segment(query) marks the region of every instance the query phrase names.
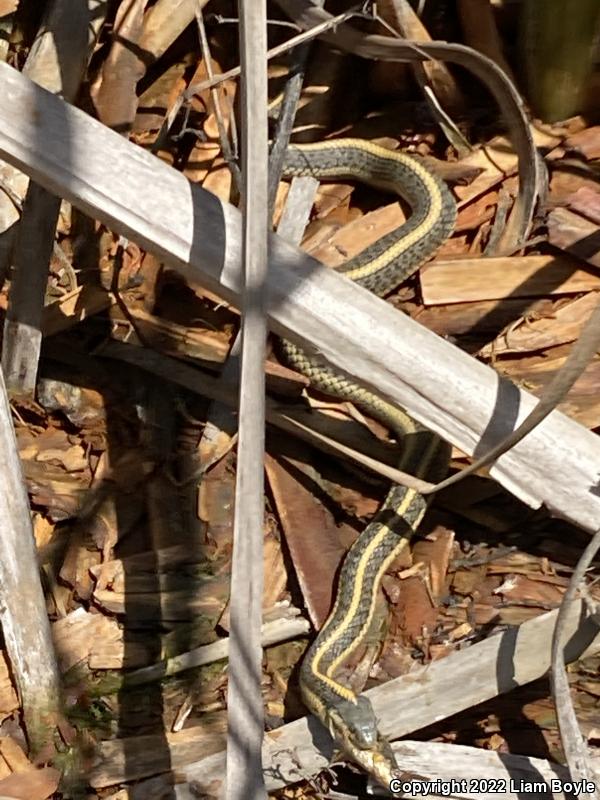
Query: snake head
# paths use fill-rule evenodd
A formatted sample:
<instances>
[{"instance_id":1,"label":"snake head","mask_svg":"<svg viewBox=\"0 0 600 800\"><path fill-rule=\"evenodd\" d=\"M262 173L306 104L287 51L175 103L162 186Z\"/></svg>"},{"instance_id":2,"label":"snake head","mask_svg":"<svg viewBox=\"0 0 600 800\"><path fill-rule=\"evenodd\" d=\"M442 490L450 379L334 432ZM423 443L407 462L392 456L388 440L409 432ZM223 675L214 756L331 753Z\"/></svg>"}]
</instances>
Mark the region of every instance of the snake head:
<instances>
[{"instance_id":1,"label":"snake head","mask_svg":"<svg viewBox=\"0 0 600 800\"><path fill-rule=\"evenodd\" d=\"M377 727L377 721L371 704L365 696L358 696L355 702L349 700L341 699L328 711L329 730L333 738L341 743L349 740L358 749L364 750L374 747L379 737Z\"/></svg>"},{"instance_id":2,"label":"snake head","mask_svg":"<svg viewBox=\"0 0 600 800\"><path fill-rule=\"evenodd\" d=\"M330 732L333 738L347 755L382 785L389 789L390 782L399 771L392 749L388 741L379 734L377 727L377 721L371 704L365 696L358 696L355 701L341 700L328 710L327 714Z\"/></svg>"}]
</instances>

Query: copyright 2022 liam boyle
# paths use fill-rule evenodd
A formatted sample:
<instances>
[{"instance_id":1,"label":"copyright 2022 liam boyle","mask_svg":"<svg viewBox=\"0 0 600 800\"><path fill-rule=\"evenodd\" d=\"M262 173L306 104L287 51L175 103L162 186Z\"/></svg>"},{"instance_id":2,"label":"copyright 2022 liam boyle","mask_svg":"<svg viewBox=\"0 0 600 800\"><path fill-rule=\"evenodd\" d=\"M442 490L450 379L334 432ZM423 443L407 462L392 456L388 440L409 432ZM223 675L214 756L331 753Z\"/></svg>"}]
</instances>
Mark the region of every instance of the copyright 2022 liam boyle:
<instances>
[{"instance_id":1,"label":"copyright 2022 liam boyle","mask_svg":"<svg viewBox=\"0 0 600 800\"><path fill-rule=\"evenodd\" d=\"M476 795L486 796L508 794L516 795L521 798L528 796L533 800L546 800L558 796L579 797L583 794L593 794L596 790L596 784L591 780L569 781L556 778L548 781L531 781L523 779L504 778L490 779L455 779L411 780L393 779L390 783L390 791L396 796L438 796L455 798Z\"/></svg>"}]
</instances>

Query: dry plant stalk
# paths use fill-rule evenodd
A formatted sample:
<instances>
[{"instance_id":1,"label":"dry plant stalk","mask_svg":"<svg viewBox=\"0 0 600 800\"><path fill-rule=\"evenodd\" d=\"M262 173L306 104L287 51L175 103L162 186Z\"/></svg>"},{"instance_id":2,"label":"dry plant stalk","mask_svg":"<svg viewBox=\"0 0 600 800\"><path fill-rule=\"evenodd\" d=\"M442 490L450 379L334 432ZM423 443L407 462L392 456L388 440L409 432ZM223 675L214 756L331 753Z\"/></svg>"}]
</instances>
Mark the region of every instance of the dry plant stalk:
<instances>
[{"instance_id":1,"label":"dry plant stalk","mask_svg":"<svg viewBox=\"0 0 600 800\"><path fill-rule=\"evenodd\" d=\"M266 0L241 0L240 5L240 45L242 65L243 185L243 231L242 254L244 269L241 310L242 314L242 332L238 450L234 520L234 543L231 579L230 630L226 796L227 800L261 800L266 797L262 770L261 749L264 726L261 681L262 652L261 631L263 580L263 540L265 401L265 377L264 368L267 328L266 312L268 211L268 160L266 42Z\"/></svg>"}]
</instances>

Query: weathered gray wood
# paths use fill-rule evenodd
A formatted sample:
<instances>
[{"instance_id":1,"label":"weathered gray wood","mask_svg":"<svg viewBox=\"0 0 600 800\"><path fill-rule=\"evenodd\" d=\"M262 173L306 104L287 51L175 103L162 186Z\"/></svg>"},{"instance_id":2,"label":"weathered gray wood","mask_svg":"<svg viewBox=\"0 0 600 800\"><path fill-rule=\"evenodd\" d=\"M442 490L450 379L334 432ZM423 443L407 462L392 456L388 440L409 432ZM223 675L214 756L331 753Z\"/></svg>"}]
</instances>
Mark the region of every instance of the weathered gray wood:
<instances>
[{"instance_id":1,"label":"weathered gray wood","mask_svg":"<svg viewBox=\"0 0 600 800\"><path fill-rule=\"evenodd\" d=\"M474 645L366 692L374 707L382 734L392 739L404 736L542 676L549 670L552 633L558 612L552 611ZM303 718L266 734L263 749L267 790L271 791L325 769L332 754L332 742L326 730L314 718ZM586 616L584 604L576 601L569 610L565 630L566 637L565 660L572 661L584 654L600 651L600 630L592 618ZM198 789L207 791L212 781L219 781L223 773L225 754L219 753L182 768L179 774L187 781L196 781Z\"/></svg>"},{"instance_id":2,"label":"weathered gray wood","mask_svg":"<svg viewBox=\"0 0 600 800\"><path fill-rule=\"evenodd\" d=\"M60 208L61 199L30 181L24 203L13 255L14 276L11 286L3 339L2 366L8 388L24 394L34 394L42 338L41 325L48 270ZM91 0L73 5L70 0L54 0L48 7L40 31L33 44L24 67L24 74L38 84L69 101L74 100L106 12L106 4L99 0ZM43 139L38 144L43 149Z\"/></svg>"},{"instance_id":3,"label":"weathered gray wood","mask_svg":"<svg viewBox=\"0 0 600 800\"><path fill-rule=\"evenodd\" d=\"M227 703L228 732L225 800L266 800L262 766L262 746L264 719L261 683L262 671L261 625L263 586L264 455L265 437L265 381L264 362L266 354L267 322L265 301L268 266L268 169L266 0L241 0L238 5L240 19L239 34L242 74L242 114L243 155L242 176L243 225L242 256L243 261L241 370L240 374L238 447L236 479L230 604L230 634Z\"/></svg>"},{"instance_id":4,"label":"weathered gray wood","mask_svg":"<svg viewBox=\"0 0 600 800\"><path fill-rule=\"evenodd\" d=\"M305 228L308 223L318 183L314 178L307 176L294 178L291 183L289 192L283 212L278 227L278 234L291 244L300 244Z\"/></svg>"},{"instance_id":5,"label":"weathered gray wood","mask_svg":"<svg viewBox=\"0 0 600 800\"><path fill-rule=\"evenodd\" d=\"M11 413L2 374L0 369L0 618L4 640L21 699L29 742L35 751L51 741L60 699L60 683L44 598L40 581L28 500L12 424Z\"/></svg>"},{"instance_id":6,"label":"weathered gray wood","mask_svg":"<svg viewBox=\"0 0 600 800\"><path fill-rule=\"evenodd\" d=\"M0 463L0 502L2 506L0 528L2 556L0 570L0 617L11 664L21 696L28 735L34 749L41 748L51 740L59 704L60 688L58 672L38 569L27 495L23 481L3 378L0 378L0 430L2 459ZM11 385L32 391L35 383L41 338L40 328L48 266L61 201L38 186L30 183L15 249L16 274L11 287L10 304L4 331L2 364ZM75 6L63 0L55 0L49 5L41 30L32 47L24 69L29 78L70 99L74 97L83 73L91 45L102 21L102 2L94 0ZM43 139L38 139L38 146L43 150Z\"/></svg>"},{"instance_id":7,"label":"weathered gray wood","mask_svg":"<svg viewBox=\"0 0 600 800\"><path fill-rule=\"evenodd\" d=\"M451 787L452 797L474 800L522 800L525 794L531 800L541 800L550 796L556 800L565 800L572 795L567 794L555 784L556 789L552 791L553 781L564 782L569 780L568 770L561 765L538 758L496 752L462 745L404 740L394 744L393 748L400 767L410 773L424 777L431 787L431 794L427 793L427 798L448 796L447 792L436 791L436 781L454 781L460 783ZM526 785L541 782L547 784L549 792L536 791ZM418 789L419 779L410 779L406 782Z\"/></svg>"},{"instance_id":8,"label":"weathered gray wood","mask_svg":"<svg viewBox=\"0 0 600 800\"><path fill-rule=\"evenodd\" d=\"M31 173L38 182L66 197L92 216L151 250L182 272L230 301L239 303L240 277L240 224L238 211L191 184L183 176L79 112L47 94L5 65L0 64L0 92L8 101L0 106L0 154ZM534 406L534 399L490 369L343 278L274 236L271 243L268 307L272 329L307 346L310 342L339 368L407 408L415 417L467 453L483 452L514 428ZM533 508L545 503L551 511L593 531L600 525L600 497L597 490L600 443L596 436L556 411L535 431L497 462L491 475ZM40 137L45 141L43 151L35 146Z\"/></svg>"},{"instance_id":9,"label":"weathered gray wood","mask_svg":"<svg viewBox=\"0 0 600 800\"><path fill-rule=\"evenodd\" d=\"M13 258L14 276L11 286L2 342L2 367L8 389L17 393L33 395L35 389L42 338L41 328L50 259L52 253L61 200L37 184L30 182L23 207L23 213L18 228Z\"/></svg>"}]
</instances>

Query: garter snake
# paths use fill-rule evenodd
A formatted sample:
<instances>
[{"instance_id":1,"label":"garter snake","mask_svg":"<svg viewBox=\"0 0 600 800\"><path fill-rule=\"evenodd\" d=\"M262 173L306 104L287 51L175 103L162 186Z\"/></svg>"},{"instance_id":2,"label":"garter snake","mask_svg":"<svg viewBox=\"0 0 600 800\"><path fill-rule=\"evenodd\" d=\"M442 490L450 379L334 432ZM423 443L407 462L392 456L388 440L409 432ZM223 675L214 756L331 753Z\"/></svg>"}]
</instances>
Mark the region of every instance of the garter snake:
<instances>
[{"instance_id":1,"label":"garter snake","mask_svg":"<svg viewBox=\"0 0 600 800\"><path fill-rule=\"evenodd\" d=\"M380 581L386 569L415 532L426 510L428 500L415 490L396 485L391 488L379 513L359 536L346 555L340 572L336 599L332 611L305 656L300 671L300 687L305 704L329 729L334 739L344 752L385 787L397 773L397 766L389 743L379 733L374 712L367 697L358 696L335 677L339 668L365 639L373 618ZM406 222L345 263L339 271L379 296L385 295L407 278L432 255L453 230L456 213L454 201L447 187L417 159L359 139L339 139L288 148L283 175L309 175L321 178L355 179L399 194L410 204L412 213ZM291 342L283 341L285 360L309 378L313 387L342 399L354 402L391 429L402 442L399 469L434 483L444 477L448 460L448 447L436 436L423 428L400 409L337 372L317 357L309 356Z\"/></svg>"}]
</instances>

